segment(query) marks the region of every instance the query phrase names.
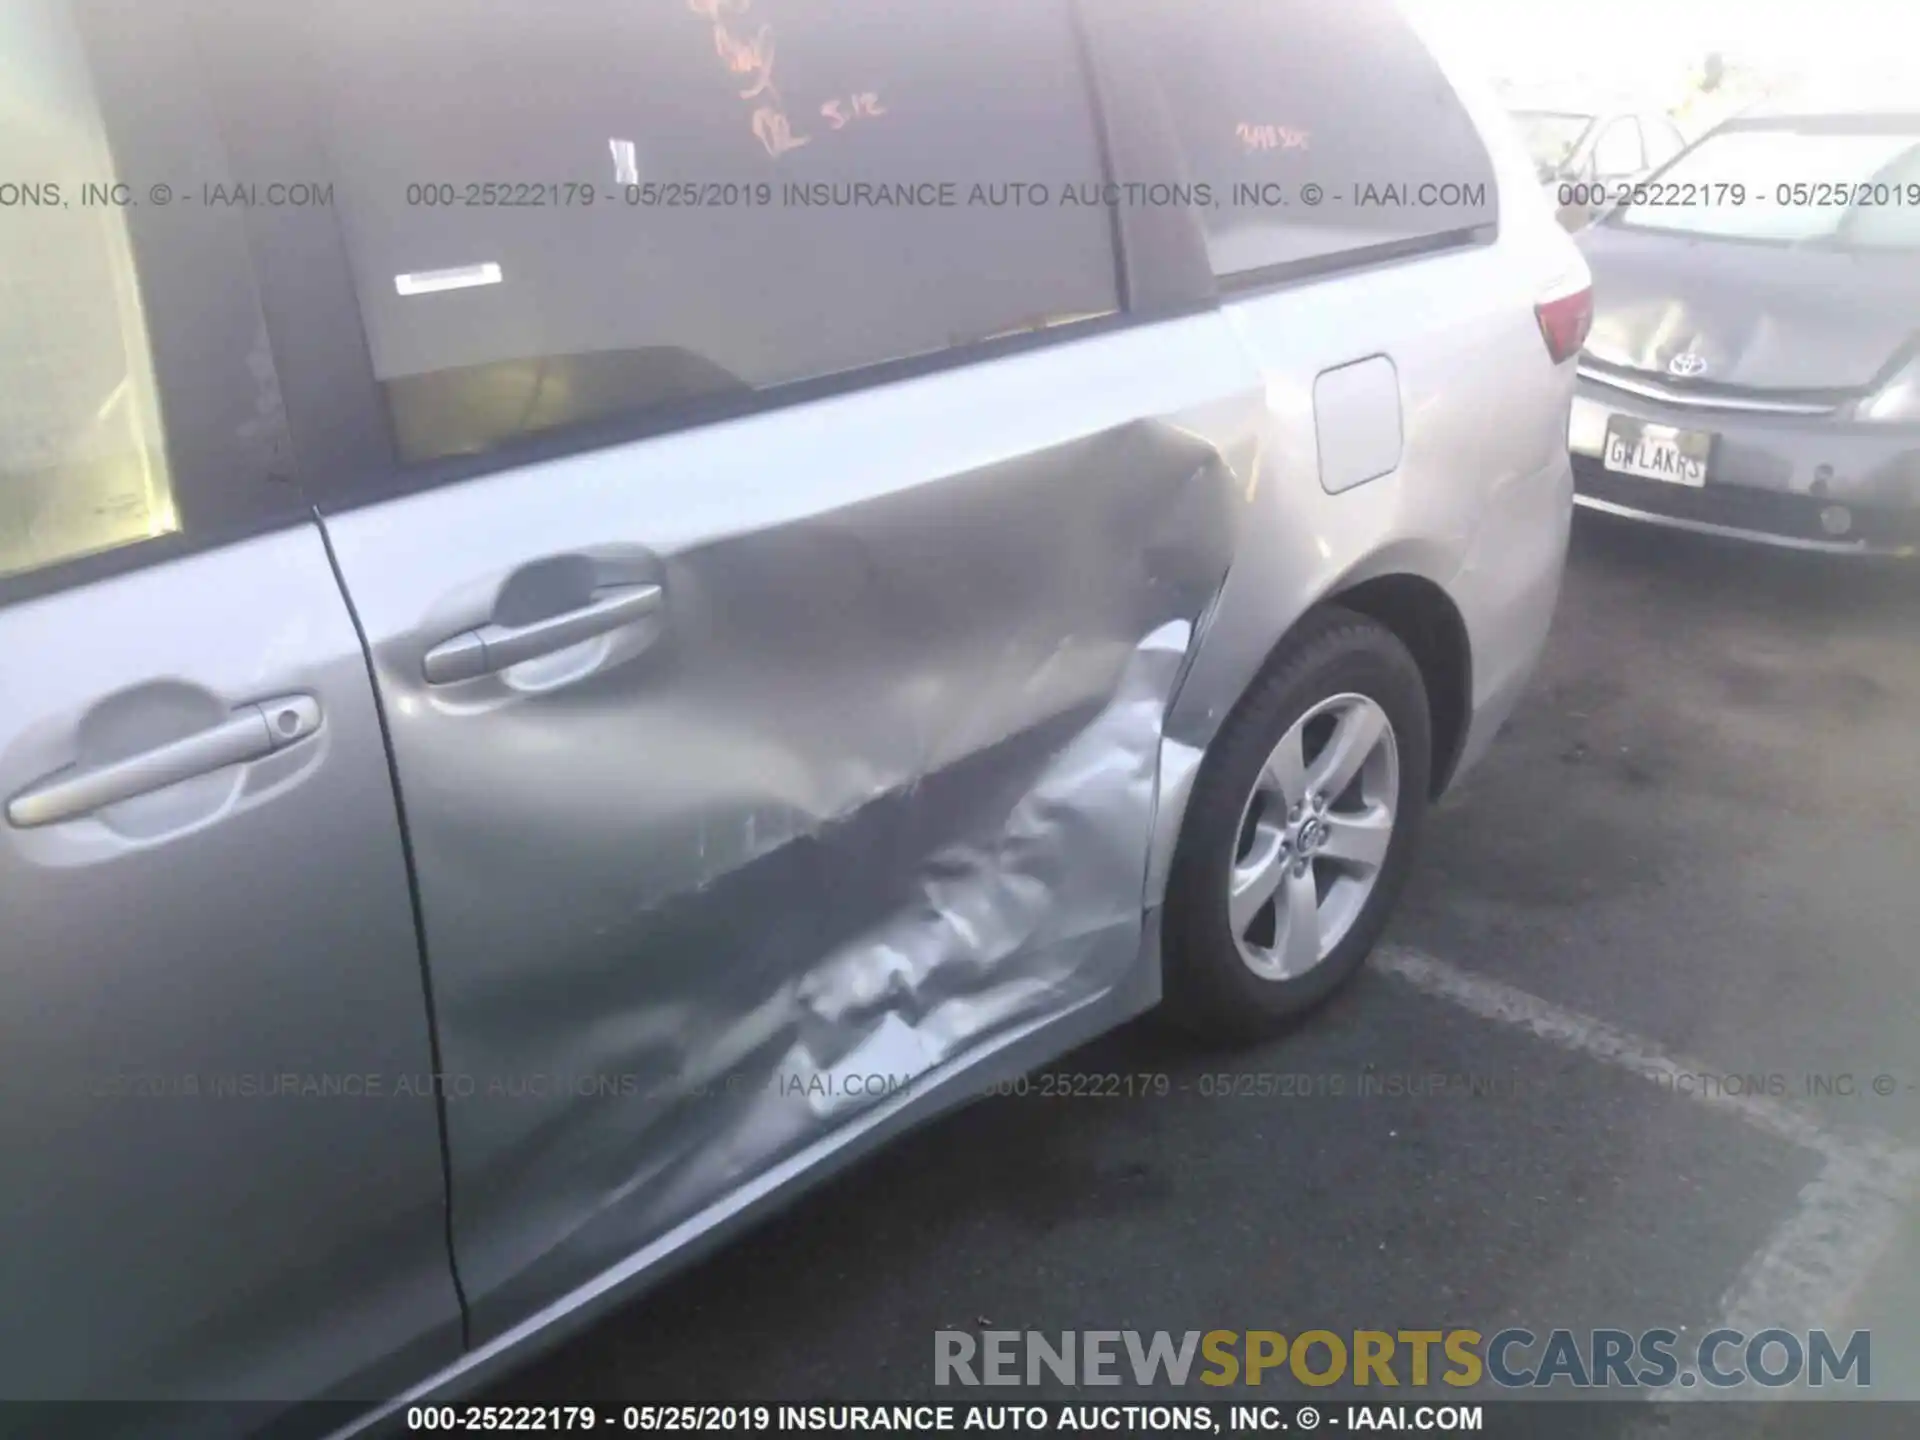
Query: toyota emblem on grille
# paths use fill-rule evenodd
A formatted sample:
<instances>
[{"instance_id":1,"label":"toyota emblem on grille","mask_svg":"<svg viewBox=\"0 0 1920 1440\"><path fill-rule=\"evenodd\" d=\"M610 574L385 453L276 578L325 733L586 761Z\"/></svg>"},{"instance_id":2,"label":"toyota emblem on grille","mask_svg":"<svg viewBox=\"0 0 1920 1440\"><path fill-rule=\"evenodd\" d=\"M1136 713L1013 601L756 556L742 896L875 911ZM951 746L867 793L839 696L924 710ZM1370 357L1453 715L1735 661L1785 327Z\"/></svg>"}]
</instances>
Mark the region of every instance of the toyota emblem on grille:
<instances>
[{"instance_id":1,"label":"toyota emblem on grille","mask_svg":"<svg viewBox=\"0 0 1920 1440\"><path fill-rule=\"evenodd\" d=\"M1694 377L1703 374L1707 368L1707 362L1703 356L1690 351L1681 353L1671 358L1667 366L1669 373L1681 377Z\"/></svg>"}]
</instances>

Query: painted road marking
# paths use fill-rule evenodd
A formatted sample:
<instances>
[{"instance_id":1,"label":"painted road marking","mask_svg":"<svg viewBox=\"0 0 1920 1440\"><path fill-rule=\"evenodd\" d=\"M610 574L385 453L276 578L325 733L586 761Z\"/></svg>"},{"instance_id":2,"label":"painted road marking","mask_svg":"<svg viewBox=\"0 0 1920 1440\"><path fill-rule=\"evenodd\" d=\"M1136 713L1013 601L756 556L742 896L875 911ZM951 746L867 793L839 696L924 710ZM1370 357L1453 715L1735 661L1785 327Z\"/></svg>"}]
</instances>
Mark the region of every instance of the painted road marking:
<instances>
[{"instance_id":1,"label":"painted road marking","mask_svg":"<svg viewBox=\"0 0 1920 1440\"><path fill-rule=\"evenodd\" d=\"M1819 1154L1824 1162L1818 1175L1801 1190L1798 1206L1747 1263L1721 1300L1718 1326L1752 1333L1775 1326L1799 1331L1840 1328L1878 1265L1896 1240L1903 1209L1920 1197L1920 1151L1868 1130L1835 1129L1810 1112L1775 1098L1677 1084L1681 1077L1713 1073L1710 1068L1670 1054L1650 1040L1401 945L1381 945L1369 960L1373 968L1491 1021L1518 1027L1549 1043L1638 1075L1670 1093L1724 1112L1760 1131ZM1647 1395L1663 1401L1698 1398L1781 1399L1784 1392L1743 1386L1722 1389L1685 1382Z\"/></svg>"}]
</instances>

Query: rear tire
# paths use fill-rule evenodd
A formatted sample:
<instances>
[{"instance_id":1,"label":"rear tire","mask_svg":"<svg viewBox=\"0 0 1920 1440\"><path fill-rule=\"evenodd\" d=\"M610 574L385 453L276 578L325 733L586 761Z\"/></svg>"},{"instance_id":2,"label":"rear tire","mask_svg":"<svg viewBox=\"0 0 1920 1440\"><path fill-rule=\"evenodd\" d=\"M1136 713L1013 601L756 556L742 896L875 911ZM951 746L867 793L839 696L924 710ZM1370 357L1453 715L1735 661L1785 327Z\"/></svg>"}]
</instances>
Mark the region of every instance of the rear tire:
<instances>
[{"instance_id":1,"label":"rear tire","mask_svg":"<svg viewBox=\"0 0 1920 1440\"><path fill-rule=\"evenodd\" d=\"M1270 1036L1327 999L1357 971L1383 930L1406 879L1426 808L1431 768L1431 724L1426 692L1417 663L1394 633L1370 618L1335 606L1311 614L1227 719L1197 775L1173 859L1164 914L1166 1013L1181 1026L1210 1039L1247 1040Z\"/></svg>"}]
</instances>

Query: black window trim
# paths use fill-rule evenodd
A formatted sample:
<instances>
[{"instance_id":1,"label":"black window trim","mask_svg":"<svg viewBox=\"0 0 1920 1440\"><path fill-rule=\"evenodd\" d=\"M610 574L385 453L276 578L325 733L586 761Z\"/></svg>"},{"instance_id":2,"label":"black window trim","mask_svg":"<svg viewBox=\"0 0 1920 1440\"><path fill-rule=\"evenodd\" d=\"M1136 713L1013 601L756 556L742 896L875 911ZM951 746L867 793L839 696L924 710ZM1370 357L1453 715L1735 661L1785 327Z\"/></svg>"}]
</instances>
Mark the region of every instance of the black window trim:
<instances>
[{"instance_id":1,"label":"black window trim","mask_svg":"<svg viewBox=\"0 0 1920 1440\"><path fill-rule=\"evenodd\" d=\"M232 544L288 531L314 521L313 508L289 485L289 506L276 512L182 523L181 530L144 539L130 540L107 549L93 551L0 578L0 612L19 605L181 561Z\"/></svg>"},{"instance_id":2,"label":"black window trim","mask_svg":"<svg viewBox=\"0 0 1920 1440\"><path fill-rule=\"evenodd\" d=\"M1250 293L1274 290L1320 281L1345 272L1375 269L1447 253L1491 246L1497 242L1499 233L1497 220L1470 227L1462 227L1321 254L1220 275L1218 283L1224 296L1242 300Z\"/></svg>"},{"instance_id":3,"label":"black window trim","mask_svg":"<svg viewBox=\"0 0 1920 1440\"><path fill-rule=\"evenodd\" d=\"M1096 157L1103 183L1112 183L1117 171L1112 121L1108 106L1098 54L1090 30L1083 0L1064 0L1081 80L1081 89L1093 132ZM1127 254L1126 231L1119 205L1108 205L1108 232L1118 313L1125 316L1135 310Z\"/></svg>"},{"instance_id":4,"label":"black window trim","mask_svg":"<svg viewBox=\"0 0 1920 1440\"><path fill-rule=\"evenodd\" d=\"M688 399L536 433L505 442L476 455L449 456L409 465L391 459L350 476L303 474L302 484L313 492L321 514L338 514L498 473L549 463L589 457L655 439L761 415L1101 335L1136 322L1119 311L1107 315L781 384L741 395L728 394Z\"/></svg>"},{"instance_id":5,"label":"black window trim","mask_svg":"<svg viewBox=\"0 0 1920 1440\"><path fill-rule=\"evenodd\" d=\"M312 523L313 509L295 481L287 429L254 414L264 433L253 443L215 432L217 415L244 403L236 368L215 390L197 357L252 354L265 326L239 216L199 206L186 197L164 210L150 202L152 184L216 184L231 178L217 156L220 138L199 98L197 58L175 8L158 0L132 8L103 0L68 0L120 177L135 191L127 218L161 409L169 488L180 522L176 531L77 554L0 578L0 610L180 560L226 545ZM203 146L194 175L181 175L182 162L172 148L184 136ZM271 369L257 383L278 386ZM212 294L218 305L199 303Z\"/></svg>"},{"instance_id":6,"label":"black window trim","mask_svg":"<svg viewBox=\"0 0 1920 1440\"><path fill-rule=\"evenodd\" d=\"M1184 160L1176 130L1154 78L1151 53L1141 48L1138 35L1117 19L1110 5L1071 0L1082 47L1083 73L1090 91L1109 180L1120 185L1151 185L1184 176ZM1112 206L1115 254L1122 280L1123 311L1136 322L1170 318L1216 307L1220 291L1207 256L1203 219L1197 211L1184 207Z\"/></svg>"}]
</instances>

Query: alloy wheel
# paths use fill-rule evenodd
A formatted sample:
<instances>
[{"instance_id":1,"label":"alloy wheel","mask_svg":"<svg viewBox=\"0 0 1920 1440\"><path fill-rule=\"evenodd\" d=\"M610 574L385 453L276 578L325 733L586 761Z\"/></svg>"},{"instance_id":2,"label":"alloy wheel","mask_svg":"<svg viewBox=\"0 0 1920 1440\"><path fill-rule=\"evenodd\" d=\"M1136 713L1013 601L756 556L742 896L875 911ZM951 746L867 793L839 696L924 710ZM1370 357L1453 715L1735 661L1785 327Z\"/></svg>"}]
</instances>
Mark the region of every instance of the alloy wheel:
<instances>
[{"instance_id":1,"label":"alloy wheel","mask_svg":"<svg viewBox=\"0 0 1920 1440\"><path fill-rule=\"evenodd\" d=\"M1322 963L1352 927L1377 882L1392 839L1398 799L1399 759L1393 728L1383 708L1367 696L1348 693L1320 701L1290 726L1261 768L1244 808L1227 886L1229 923L1244 964L1264 980L1292 980Z\"/></svg>"}]
</instances>

